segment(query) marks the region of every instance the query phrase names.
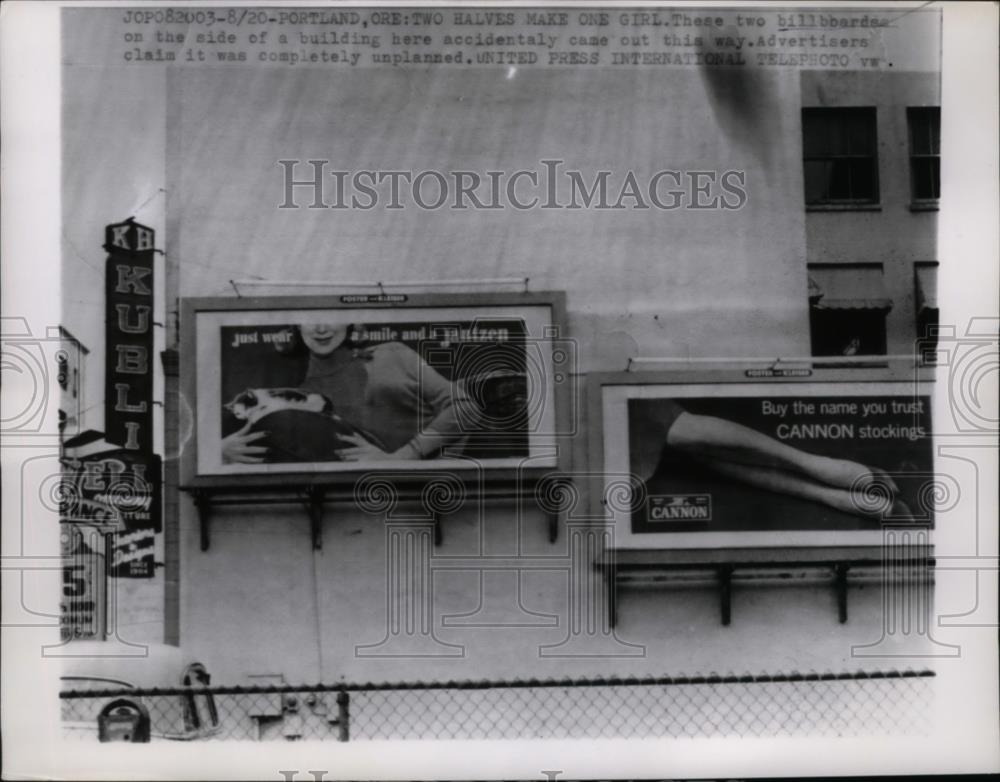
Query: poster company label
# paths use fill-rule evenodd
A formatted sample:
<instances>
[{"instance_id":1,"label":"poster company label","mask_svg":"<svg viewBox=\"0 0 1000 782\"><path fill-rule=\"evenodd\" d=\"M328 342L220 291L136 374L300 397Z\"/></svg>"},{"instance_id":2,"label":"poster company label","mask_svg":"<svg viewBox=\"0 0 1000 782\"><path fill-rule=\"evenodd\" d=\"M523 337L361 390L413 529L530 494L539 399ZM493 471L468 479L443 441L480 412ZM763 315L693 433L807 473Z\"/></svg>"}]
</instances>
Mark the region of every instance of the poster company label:
<instances>
[{"instance_id":1,"label":"poster company label","mask_svg":"<svg viewBox=\"0 0 1000 782\"><path fill-rule=\"evenodd\" d=\"M778 377L797 378L810 377L813 373L812 369L806 368L758 368L745 370L745 375L749 378L767 378Z\"/></svg>"},{"instance_id":2,"label":"poster company label","mask_svg":"<svg viewBox=\"0 0 1000 782\"><path fill-rule=\"evenodd\" d=\"M349 294L340 296L341 303L350 304L392 304L405 303L409 297L405 294Z\"/></svg>"},{"instance_id":3,"label":"poster company label","mask_svg":"<svg viewBox=\"0 0 1000 782\"><path fill-rule=\"evenodd\" d=\"M650 523L702 521L711 521L712 513L711 494L678 495L657 495L649 497L647 505L647 516Z\"/></svg>"}]
</instances>

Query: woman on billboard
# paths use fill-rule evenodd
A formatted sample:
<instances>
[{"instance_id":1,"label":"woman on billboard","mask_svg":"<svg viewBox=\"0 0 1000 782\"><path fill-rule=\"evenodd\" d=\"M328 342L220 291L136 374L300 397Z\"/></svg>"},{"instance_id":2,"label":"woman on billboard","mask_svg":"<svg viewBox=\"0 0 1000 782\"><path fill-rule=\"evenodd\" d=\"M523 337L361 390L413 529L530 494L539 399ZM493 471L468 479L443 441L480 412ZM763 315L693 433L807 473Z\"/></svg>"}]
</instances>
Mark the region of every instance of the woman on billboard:
<instances>
[{"instance_id":1,"label":"woman on billboard","mask_svg":"<svg viewBox=\"0 0 1000 782\"><path fill-rule=\"evenodd\" d=\"M460 447L479 410L460 385L449 381L427 364L414 350L400 342L388 342L361 348L358 328L351 324L309 323L292 327L298 342L310 353L305 377L297 389L249 389L225 406L246 424L222 440L223 460L228 463L340 461L355 462L428 459L440 455L447 447Z\"/></svg>"}]
</instances>

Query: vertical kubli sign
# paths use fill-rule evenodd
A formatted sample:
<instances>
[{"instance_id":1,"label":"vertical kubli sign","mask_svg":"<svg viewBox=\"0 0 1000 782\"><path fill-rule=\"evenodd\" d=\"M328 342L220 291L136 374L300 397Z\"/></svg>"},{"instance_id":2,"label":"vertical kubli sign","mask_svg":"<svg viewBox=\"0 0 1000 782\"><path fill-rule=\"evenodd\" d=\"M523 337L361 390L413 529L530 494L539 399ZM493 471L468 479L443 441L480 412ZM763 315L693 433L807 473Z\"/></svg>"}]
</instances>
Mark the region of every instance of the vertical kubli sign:
<instances>
[{"instance_id":1,"label":"vertical kubli sign","mask_svg":"<svg viewBox=\"0 0 1000 782\"><path fill-rule=\"evenodd\" d=\"M106 346L105 429L106 439L130 451L153 453L152 406L153 376L153 281L154 231L129 219L124 222L107 226L104 248L109 254L106 267Z\"/></svg>"},{"instance_id":2,"label":"vertical kubli sign","mask_svg":"<svg viewBox=\"0 0 1000 782\"><path fill-rule=\"evenodd\" d=\"M153 453L153 379L154 231L129 219L106 227L104 248L108 253L106 272L106 350L105 435L107 441L121 447L120 459L104 460L100 464L123 464L122 473L114 478L121 487L117 494L106 488L106 499L111 501L120 526L116 532L110 574L117 577L150 578L154 575L155 534L160 529L159 516L160 458Z\"/></svg>"}]
</instances>

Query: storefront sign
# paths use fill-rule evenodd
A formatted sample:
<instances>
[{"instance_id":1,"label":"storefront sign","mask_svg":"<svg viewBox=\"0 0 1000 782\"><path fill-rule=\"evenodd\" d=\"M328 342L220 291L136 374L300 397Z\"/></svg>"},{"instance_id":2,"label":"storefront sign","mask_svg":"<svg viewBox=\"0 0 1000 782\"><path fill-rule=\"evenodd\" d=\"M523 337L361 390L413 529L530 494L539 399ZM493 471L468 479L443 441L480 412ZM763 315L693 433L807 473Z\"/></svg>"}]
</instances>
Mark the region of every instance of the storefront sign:
<instances>
[{"instance_id":1,"label":"storefront sign","mask_svg":"<svg viewBox=\"0 0 1000 782\"><path fill-rule=\"evenodd\" d=\"M62 522L107 525L121 532L149 529L155 531L162 530L161 509L161 461L159 456L139 454L125 449L118 449L75 459L64 459L64 466L61 505Z\"/></svg>"},{"instance_id":2,"label":"storefront sign","mask_svg":"<svg viewBox=\"0 0 1000 782\"><path fill-rule=\"evenodd\" d=\"M150 578L154 575L154 535L162 530L161 479L161 460L158 455L140 453L124 449L116 449L78 458L65 458L61 497L61 517L67 535L75 528L91 525L108 533L109 545L114 549L107 554L113 562L108 574L119 577ZM104 579L103 570L99 578Z\"/></svg>"},{"instance_id":3,"label":"storefront sign","mask_svg":"<svg viewBox=\"0 0 1000 782\"><path fill-rule=\"evenodd\" d=\"M107 226L104 248L109 254L106 264L106 349L105 432L108 440L131 451L151 453L153 445L152 407L153 397L153 369L154 231L129 219L124 222Z\"/></svg>"}]
</instances>

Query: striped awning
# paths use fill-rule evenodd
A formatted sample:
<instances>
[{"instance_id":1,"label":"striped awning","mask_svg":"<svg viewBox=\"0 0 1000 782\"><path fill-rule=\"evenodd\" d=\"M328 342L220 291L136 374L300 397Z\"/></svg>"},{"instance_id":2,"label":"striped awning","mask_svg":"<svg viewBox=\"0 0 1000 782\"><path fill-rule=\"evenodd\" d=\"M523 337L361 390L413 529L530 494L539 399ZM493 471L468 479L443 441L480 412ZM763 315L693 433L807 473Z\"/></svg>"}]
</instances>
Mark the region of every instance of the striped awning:
<instances>
[{"instance_id":1,"label":"striped awning","mask_svg":"<svg viewBox=\"0 0 1000 782\"><path fill-rule=\"evenodd\" d=\"M937 266L916 266L916 308L918 313L928 310L938 310L937 286Z\"/></svg>"},{"instance_id":2,"label":"striped awning","mask_svg":"<svg viewBox=\"0 0 1000 782\"><path fill-rule=\"evenodd\" d=\"M851 309L888 310L892 308L893 303L885 288L881 267L829 266L831 267L809 267L809 296L811 304L820 309Z\"/></svg>"}]
</instances>

